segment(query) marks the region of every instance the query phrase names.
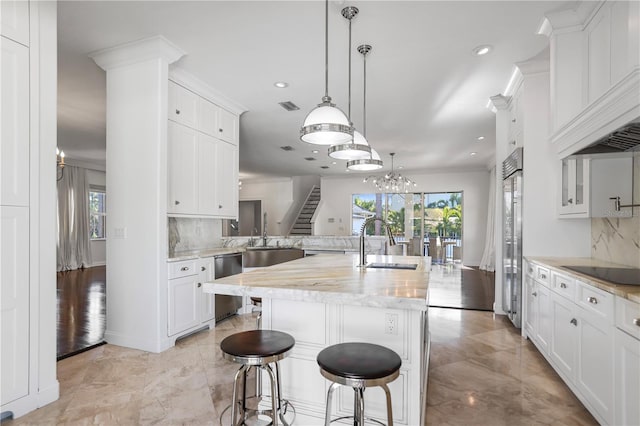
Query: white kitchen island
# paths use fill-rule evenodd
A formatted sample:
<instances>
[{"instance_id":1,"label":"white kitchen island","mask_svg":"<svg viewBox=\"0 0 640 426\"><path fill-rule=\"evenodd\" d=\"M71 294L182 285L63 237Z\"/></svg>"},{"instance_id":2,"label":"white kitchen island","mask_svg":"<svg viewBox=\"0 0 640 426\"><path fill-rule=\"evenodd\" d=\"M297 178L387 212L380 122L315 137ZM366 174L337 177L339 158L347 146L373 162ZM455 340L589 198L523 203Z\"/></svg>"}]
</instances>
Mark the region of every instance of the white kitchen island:
<instances>
[{"instance_id":1,"label":"white kitchen island","mask_svg":"<svg viewBox=\"0 0 640 426\"><path fill-rule=\"evenodd\" d=\"M358 254L312 256L220 279L204 284L204 291L210 293L262 297L262 328L287 332L295 338L296 344L290 356L281 362L283 394L297 408L296 424L323 424L327 388L331 384L320 375L315 356L325 347L342 342L366 342L379 344L394 350L402 359L401 375L389 385L392 394L394 423L408 425L424 424L429 348L429 336L427 311L430 258L401 256L367 256L367 263L417 264L416 270L398 269L358 268ZM375 386L365 392L365 411L367 416L386 422L384 392ZM334 396L334 415L350 415L353 409L353 390L341 386Z\"/></svg>"}]
</instances>

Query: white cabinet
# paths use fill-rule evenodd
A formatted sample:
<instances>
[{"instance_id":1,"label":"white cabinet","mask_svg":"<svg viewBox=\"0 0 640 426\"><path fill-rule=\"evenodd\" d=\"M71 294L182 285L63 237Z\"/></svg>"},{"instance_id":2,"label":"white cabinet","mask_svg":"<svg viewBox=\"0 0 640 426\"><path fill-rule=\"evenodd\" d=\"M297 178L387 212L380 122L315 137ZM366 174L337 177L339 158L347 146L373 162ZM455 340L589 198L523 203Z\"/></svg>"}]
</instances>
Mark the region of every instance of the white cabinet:
<instances>
[{"instance_id":1,"label":"white cabinet","mask_svg":"<svg viewBox=\"0 0 640 426\"><path fill-rule=\"evenodd\" d=\"M2 144L0 148L1 180L0 205L29 206L29 180L30 176L29 159L29 49L22 45L4 37L0 37L1 61L1 82L2 92L1 107L2 115L0 123ZM5 4L1 1L3 29L5 18ZM24 4L28 6L28 2L19 2Z\"/></svg>"},{"instance_id":2,"label":"white cabinet","mask_svg":"<svg viewBox=\"0 0 640 426\"><path fill-rule=\"evenodd\" d=\"M560 218L611 217L631 217L632 209L623 209L619 212L615 211L613 202L610 198L619 196L622 204L632 204L633 166L633 160L632 156L624 157L610 157L602 156L589 158L577 156L566 158L560 161L561 186L559 191L558 212Z\"/></svg>"},{"instance_id":3,"label":"white cabinet","mask_svg":"<svg viewBox=\"0 0 640 426\"><path fill-rule=\"evenodd\" d=\"M8 38L25 46L29 46L29 2L24 0L2 0L0 3L0 35ZM3 91L5 87L3 84Z\"/></svg>"},{"instance_id":4,"label":"white cabinet","mask_svg":"<svg viewBox=\"0 0 640 426\"><path fill-rule=\"evenodd\" d=\"M173 215L208 216L224 218L236 218L238 207L238 117L218 106L175 83L170 81L170 92L168 154L168 214Z\"/></svg>"},{"instance_id":5,"label":"white cabinet","mask_svg":"<svg viewBox=\"0 0 640 426\"><path fill-rule=\"evenodd\" d=\"M616 327L614 345L615 367L615 424L624 425L636 425L640 424L640 383L640 304L621 297L615 297L615 323Z\"/></svg>"},{"instance_id":6,"label":"white cabinet","mask_svg":"<svg viewBox=\"0 0 640 426\"><path fill-rule=\"evenodd\" d=\"M510 152L517 147L523 147L523 137L524 109L522 105L522 84L511 98L508 110L508 136L507 138L509 145L506 152Z\"/></svg>"},{"instance_id":7,"label":"white cabinet","mask_svg":"<svg viewBox=\"0 0 640 426\"><path fill-rule=\"evenodd\" d=\"M577 319L574 312L575 306L573 302L568 300L554 292L551 296L551 328L550 357L554 362L558 369L572 382L575 378L575 373L577 361Z\"/></svg>"},{"instance_id":8,"label":"white cabinet","mask_svg":"<svg viewBox=\"0 0 640 426\"><path fill-rule=\"evenodd\" d=\"M536 281L535 276L536 266L528 264L525 281L525 285L523 299L526 307L526 311L524 321L524 326L527 337L531 339L541 352L547 354L549 351L549 344L551 332L551 325L550 310L551 306L550 295L550 291L545 281Z\"/></svg>"},{"instance_id":9,"label":"white cabinet","mask_svg":"<svg viewBox=\"0 0 640 426\"><path fill-rule=\"evenodd\" d=\"M0 364L2 406L27 395L29 391L29 318L29 207L1 206L0 210L2 235L1 246L2 255L0 264L1 278L1 315L0 322L2 339Z\"/></svg>"}]
</instances>

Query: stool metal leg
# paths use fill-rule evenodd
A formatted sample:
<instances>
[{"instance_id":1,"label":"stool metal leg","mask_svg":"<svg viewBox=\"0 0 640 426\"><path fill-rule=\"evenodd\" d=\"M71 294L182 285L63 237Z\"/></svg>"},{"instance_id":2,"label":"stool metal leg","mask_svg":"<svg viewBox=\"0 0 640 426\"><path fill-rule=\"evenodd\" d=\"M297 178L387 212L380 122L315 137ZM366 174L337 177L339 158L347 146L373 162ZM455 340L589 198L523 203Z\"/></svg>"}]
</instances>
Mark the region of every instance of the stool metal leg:
<instances>
[{"instance_id":1,"label":"stool metal leg","mask_svg":"<svg viewBox=\"0 0 640 426\"><path fill-rule=\"evenodd\" d=\"M325 418L325 426L329 426L331 422L330 419L331 415L332 395L336 387L340 386L337 382L333 382L330 386L328 390L327 397L326 409Z\"/></svg>"},{"instance_id":2,"label":"stool metal leg","mask_svg":"<svg viewBox=\"0 0 640 426\"><path fill-rule=\"evenodd\" d=\"M364 388L357 388L356 390L358 406L357 417L357 422L358 426L364 426Z\"/></svg>"},{"instance_id":3,"label":"stool metal leg","mask_svg":"<svg viewBox=\"0 0 640 426\"><path fill-rule=\"evenodd\" d=\"M386 395L387 415L387 426L393 426L393 418L391 400L391 396L390 391L386 384L381 384L380 387L382 387Z\"/></svg>"},{"instance_id":4,"label":"stool metal leg","mask_svg":"<svg viewBox=\"0 0 640 426\"><path fill-rule=\"evenodd\" d=\"M232 411L231 414L232 426L236 426L238 423L238 411L237 413L238 408L237 406L239 398L239 393L238 384L241 374L244 374L246 367L244 364L238 370L235 376L233 387L233 398L231 406Z\"/></svg>"},{"instance_id":5,"label":"stool metal leg","mask_svg":"<svg viewBox=\"0 0 640 426\"><path fill-rule=\"evenodd\" d=\"M277 386L276 377L270 365L267 365L263 367L268 373L270 377L271 383L271 388L272 410L272 426L278 426L278 403Z\"/></svg>"}]
</instances>

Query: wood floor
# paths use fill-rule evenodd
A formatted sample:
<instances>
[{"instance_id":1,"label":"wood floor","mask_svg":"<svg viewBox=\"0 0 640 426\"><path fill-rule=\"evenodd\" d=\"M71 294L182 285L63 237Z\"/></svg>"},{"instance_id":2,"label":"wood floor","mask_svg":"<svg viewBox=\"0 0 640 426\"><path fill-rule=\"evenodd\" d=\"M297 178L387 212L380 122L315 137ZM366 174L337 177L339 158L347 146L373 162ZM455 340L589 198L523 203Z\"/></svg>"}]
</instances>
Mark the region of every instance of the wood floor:
<instances>
[{"instance_id":1,"label":"wood floor","mask_svg":"<svg viewBox=\"0 0 640 426\"><path fill-rule=\"evenodd\" d=\"M59 360L103 342L106 323L106 268L102 266L57 273L57 356Z\"/></svg>"},{"instance_id":2,"label":"wood floor","mask_svg":"<svg viewBox=\"0 0 640 426\"><path fill-rule=\"evenodd\" d=\"M441 307L488 311L492 311L495 298L495 273L483 271L473 267L469 267L459 264L448 263L446 264L433 264L429 278L429 305L433 307Z\"/></svg>"}]
</instances>

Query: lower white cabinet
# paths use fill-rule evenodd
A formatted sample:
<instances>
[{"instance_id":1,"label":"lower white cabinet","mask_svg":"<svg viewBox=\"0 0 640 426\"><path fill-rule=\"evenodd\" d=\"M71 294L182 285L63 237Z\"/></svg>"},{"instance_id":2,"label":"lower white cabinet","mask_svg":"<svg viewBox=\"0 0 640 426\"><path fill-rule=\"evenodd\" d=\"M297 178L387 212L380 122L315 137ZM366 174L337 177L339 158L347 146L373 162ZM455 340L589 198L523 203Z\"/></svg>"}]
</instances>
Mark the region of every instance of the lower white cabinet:
<instances>
[{"instance_id":1,"label":"lower white cabinet","mask_svg":"<svg viewBox=\"0 0 640 426\"><path fill-rule=\"evenodd\" d=\"M548 352L551 330L550 305L550 291L548 287L542 283L535 280L533 276L527 275L525 279L525 289L526 295L524 299L526 306L526 311L524 321L525 330L527 337L533 341L540 351L544 352Z\"/></svg>"},{"instance_id":2,"label":"lower white cabinet","mask_svg":"<svg viewBox=\"0 0 640 426\"><path fill-rule=\"evenodd\" d=\"M200 259L169 263L168 296L168 336L177 336L181 333L185 334L200 328L205 325L212 325L215 318L215 299L213 294L204 293L202 283L214 280L214 256Z\"/></svg>"},{"instance_id":3,"label":"lower white cabinet","mask_svg":"<svg viewBox=\"0 0 640 426\"><path fill-rule=\"evenodd\" d=\"M617 296L615 300L616 325L614 341L615 388L614 392L615 398L615 425L640 425L640 367L640 304L631 301Z\"/></svg>"},{"instance_id":4,"label":"lower white cabinet","mask_svg":"<svg viewBox=\"0 0 640 426\"><path fill-rule=\"evenodd\" d=\"M571 301L553 292L551 298L551 336L549 357L555 362L556 366L565 376L571 380L575 380L575 375L577 360L577 326L578 320L575 315L575 304Z\"/></svg>"}]
</instances>

